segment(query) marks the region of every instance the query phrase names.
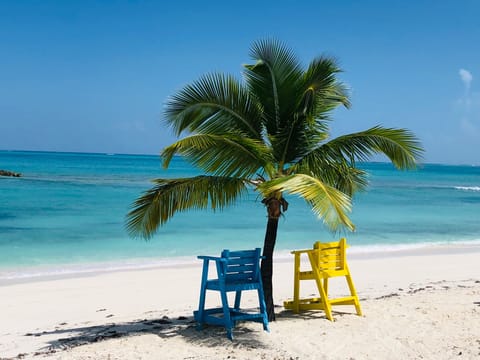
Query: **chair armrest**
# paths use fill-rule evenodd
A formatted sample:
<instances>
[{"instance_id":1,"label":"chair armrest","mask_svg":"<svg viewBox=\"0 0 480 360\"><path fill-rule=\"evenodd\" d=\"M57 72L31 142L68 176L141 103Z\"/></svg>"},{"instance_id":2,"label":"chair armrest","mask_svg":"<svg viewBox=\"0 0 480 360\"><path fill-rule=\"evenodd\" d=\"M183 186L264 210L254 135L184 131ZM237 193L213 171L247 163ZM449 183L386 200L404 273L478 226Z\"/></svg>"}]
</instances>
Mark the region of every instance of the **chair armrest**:
<instances>
[{"instance_id":1,"label":"chair armrest","mask_svg":"<svg viewBox=\"0 0 480 360\"><path fill-rule=\"evenodd\" d=\"M198 259L209 260L217 261L217 260L221 259L221 257L207 256L197 256Z\"/></svg>"},{"instance_id":2,"label":"chair armrest","mask_svg":"<svg viewBox=\"0 0 480 360\"><path fill-rule=\"evenodd\" d=\"M222 268L218 266L222 263L226 263L227 261L226 259L222 257L208 256L197 256L197 258L203 260L204 264L204 267L208 268L208 267L210 260L215 262L217 269L217 270L220 275L220 271L222 270Z\"/></svg>"},{"instance_id":3,"label":"chair armrest","mask_svg":"<svg viewBox=\"0 0 480 360\"><path fill-rule=\"evenodd\" d=\"M298 254L311 252L311 251L315 249L304 249L302 250L297 250L291 251L291 254Z\"/></svg>"}]
</instances>

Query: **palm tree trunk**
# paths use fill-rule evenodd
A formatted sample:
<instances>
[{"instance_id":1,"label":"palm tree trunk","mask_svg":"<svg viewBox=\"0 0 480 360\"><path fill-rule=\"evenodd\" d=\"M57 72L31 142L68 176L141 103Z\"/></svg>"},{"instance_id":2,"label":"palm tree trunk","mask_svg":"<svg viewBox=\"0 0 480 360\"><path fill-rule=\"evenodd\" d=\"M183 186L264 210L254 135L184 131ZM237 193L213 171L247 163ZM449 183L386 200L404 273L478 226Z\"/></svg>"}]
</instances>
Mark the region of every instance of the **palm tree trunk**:
<instances>
[{"instance_id":1,"label":"palm tree trunk","mask_svg":"<svg viewBox=\"0 0 480 360\"><path fill-rule=\"evenodd\" d=\"M264 257L261 262L261 272L264 292L267 312L269 321L275 321L275 315L273 297L273 286L272 282L273 272L273 253L275 245L277 235L278 223L278 218L271 218L269 217L266 230L265 241L264 239L263 255Z\"/></svg>"}]
</instances>

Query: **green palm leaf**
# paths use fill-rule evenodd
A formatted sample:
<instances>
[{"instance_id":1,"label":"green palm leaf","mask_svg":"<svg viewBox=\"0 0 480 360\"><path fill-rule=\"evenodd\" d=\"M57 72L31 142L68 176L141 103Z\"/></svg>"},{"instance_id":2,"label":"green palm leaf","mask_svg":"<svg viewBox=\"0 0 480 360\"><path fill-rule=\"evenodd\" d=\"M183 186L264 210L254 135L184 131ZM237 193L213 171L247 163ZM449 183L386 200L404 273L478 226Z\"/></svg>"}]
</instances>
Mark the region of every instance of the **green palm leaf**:
<instances>
[{"instance_id":1,"label":"green palm leaf","mask_svg":"<svg viewBox=\"0 0 480 360\"><path fill-rule=\"evenodd\" d=\"M395 129L376 126L368 130L338 137L323 145L318 150L322 156L333 161L337 161L341 158L347 159L353 164L356 160L365 161L370 159L373 154L385 154L397 168L402 169L415 168L417 163L417 159L421 158L423 150L418 140L410 131L403 129Z\"/></svg>"},{"instance_id":2,"label":"green palm leaf","mask_svg":"<svg viewBox=\"0 0 480 360\"><path fill-rule=\"evenodd\" d=\"M315 151L306 156L300 161L289 169L288 173L297 173L306 174L319 179L323 182L330 185L351 197L358 191L364 190L368 185L368 174L363 170L351 165L342 159L336 162L332 161L325 157L323 157L321 152Z\"/></svg>"},{"instance_id":3,"label":"green palm leaf","mask_svg":"<svg viewBox=\"0 0 480 360\"><path fill-rule=\"evenodd\" d=\"M346 87L337 81L336 76L341 70L336 63L334 59L323 57L319 57L312 61L304 75L304 94L301 106L303 113L312 115L317 119L324 119L327 113L342 104L349 109L350 103Z\"/></svg>"},{"instance_id":4,"label":"green palm leaf","mask_svg":"<svg viewBox=\"0 0 480 360\"><path fill-rule=\"evenodd\" d=\"M301 84L302 72L301 65L292 51L278 41L272 40L264 40L253 43L251 50L251 58L257 62L253 65L245 65L245 71L244 73L248 88L261 102L268 135L276 135L280 130L286 126L287 122L292 120L291 116L294 112L301 96Z\"/></svg>"},{"instance_id":5,"label":"green palm leaf","mask_svg":"<svg viewBox=\"0 0 480 360\"><path fill-rule=\"evenodd\" d=\"M320 218L323 219L324 223L333 230L337 230L342 225L352 230L356 229L347 215L351 210L351 202L350 197L340 191L316 178L303 174L297 174L268 181L259 185L259 189L265 197L278 192L285 192L298 195L306 200L312 207L313 212Z\"/></svg>"},{"instance_id":6,"label":"green palm leaf","mask_svg":"<svg viewBox=\"0 0 480 360\"><path fill-rule=\"evenodd\" d=\"M191 209L203 209L210 208L213 210L222 209L230 205L247 192L247 184L241 179L210 176L198 176L191 178L169 179L157 179L153 181L155 186L147 191L133 203L132 209L127 215L127 220L126 227L129 234L134 237L141 236L139 237L150 238L161 224L162 225L170 219L175 213L185 211Z\"/></svg>"},{"instance_id":7,"label":"green palm leaf","mask_svg":"<svg viewBox=\"0 0 480 360\"><path fill-rule=\"evenodd\" d=\"M204 76L192 84L187 86L171 98L167 104L165 112L167 124L171 126L178 135L184 131L217 134L226 134L232 131L242 132L255 139L261 139L262 129L261 123L255 120L262 117L258 104L245 87L232 77L220 74L211 74Z\"/></svg>"},{"instance_id":8,"label":"green palm leaf","mask_svg":"<svg viewBox=\"0 0 480 360\"><path fill-rule=\"evenodd\" d=\"M268 163L272 160L268 148L260 141L239 135L230 133L222 135L202 134L197 134L184 138L165 148L162 153L163 164L166 169L175 154L179 154L196 166L202 169L206 172L219 176L224 176L242 178L247 178L253 176L262 168L266 168Z\"/></svg>"}]
</instances>

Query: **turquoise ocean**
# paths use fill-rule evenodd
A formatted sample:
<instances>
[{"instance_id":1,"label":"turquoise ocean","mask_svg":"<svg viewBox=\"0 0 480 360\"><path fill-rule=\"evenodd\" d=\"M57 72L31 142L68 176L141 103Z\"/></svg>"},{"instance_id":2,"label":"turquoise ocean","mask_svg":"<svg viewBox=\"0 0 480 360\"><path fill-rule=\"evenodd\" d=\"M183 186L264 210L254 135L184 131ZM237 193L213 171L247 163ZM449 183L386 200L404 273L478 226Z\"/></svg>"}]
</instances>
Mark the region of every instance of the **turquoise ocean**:
<instances>
[{"instance_id":1,"label":"turquoise ocean","mask_svg":"<svg viewBox=\"0 0 480 360\"><path fill-rule=\"evenodd\" d=\"M137 268L194 262L198 254L218 254L223 248L242 249L262 246L267 218L265 209L257 193L252 192L235 206L220 212L192 211L178 214L170 221L149 241L129 238L125 230L125 216L136 197L149 188L151 179L193 176L201 173L180 158L175 158L168 170L162 170L159 156L141 155L0 151L0 169L23 173L21 178L0 177L0 281L49 275L78 273L92 271ZM360 165L370 173L370 185L367 191L356 195L351 216L357 228L355 233L331 233L311 212L304 202L294 196L286 197L291 206L280 220L276 249L277 253L286 256L290 250L310 247L315 240L331 241L341 236L347 236L352 252L377 252L386 253L398 250L446 244L480 245L480 166L425 164L413 171L396 171L390 163L365 163Z\"/></svg>"}]
</instances>

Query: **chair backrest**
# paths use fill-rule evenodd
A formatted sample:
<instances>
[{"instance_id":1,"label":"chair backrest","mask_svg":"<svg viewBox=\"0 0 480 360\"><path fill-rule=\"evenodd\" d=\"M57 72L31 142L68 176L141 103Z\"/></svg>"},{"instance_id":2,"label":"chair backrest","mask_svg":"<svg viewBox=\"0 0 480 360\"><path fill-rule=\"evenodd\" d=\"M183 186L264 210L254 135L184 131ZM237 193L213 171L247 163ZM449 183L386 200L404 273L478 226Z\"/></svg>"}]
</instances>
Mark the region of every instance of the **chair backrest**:
<instances>
[{"instance_id":1,"label":"chair backrest","mask_svg":"<svg viewBox=\"0 0 480 360\"><path fill-rule=\"evenodd\" d=\"M341 238L338 242L334 242L326 243L318 242L314 243L315 258L318 268L322 271L327 272L344 271L346 264L346 238Z\"/></svg>"},{"instance_id":2,"label":"chair backrest","mask_svg":"<svg viewBox=\"0 0 480 360\"><path fill-rule=\"evenodd\" d=\"M247 282L258 281L260 277L259 265L261 256L261 248L257 248L253 250L234 251L224 250L222 253L223 264L222 275L225 276L226 281L242 282L243 281Z\"/></svg>"}]
</instances>

